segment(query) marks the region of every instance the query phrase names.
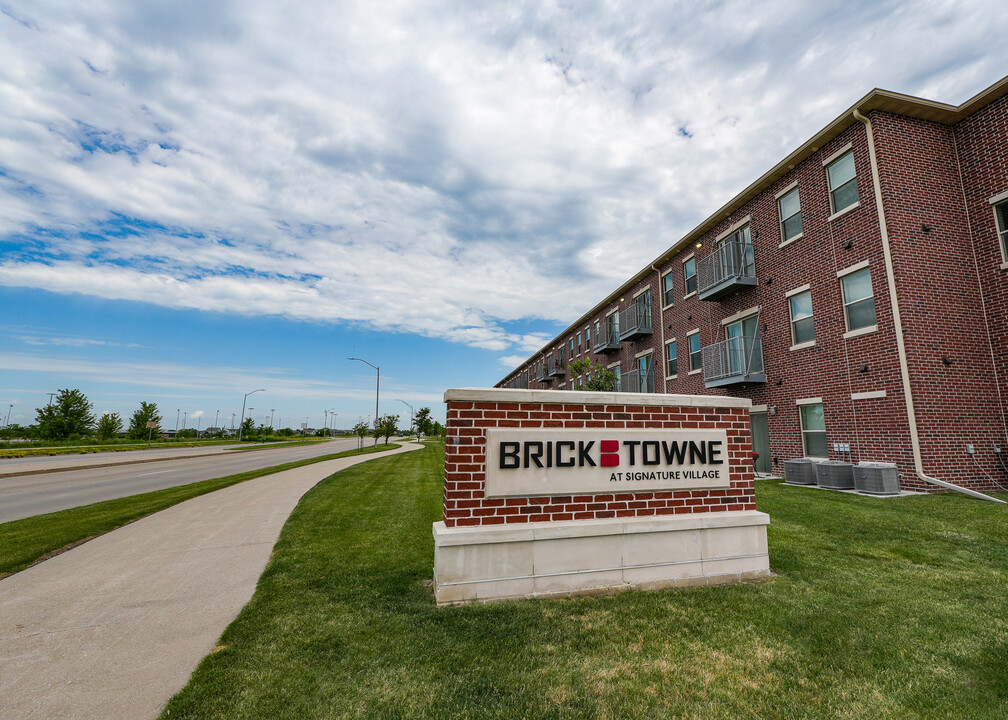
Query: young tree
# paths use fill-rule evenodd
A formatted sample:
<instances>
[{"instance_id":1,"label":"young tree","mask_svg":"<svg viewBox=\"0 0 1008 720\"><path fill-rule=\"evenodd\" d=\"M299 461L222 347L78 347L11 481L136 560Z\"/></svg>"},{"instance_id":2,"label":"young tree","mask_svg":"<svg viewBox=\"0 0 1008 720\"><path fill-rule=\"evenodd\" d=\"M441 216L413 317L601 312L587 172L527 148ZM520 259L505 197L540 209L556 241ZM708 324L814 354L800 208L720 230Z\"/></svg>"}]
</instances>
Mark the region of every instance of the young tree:
<instances>
[{"instance_id":1,"label":"young tree","mask_svg":"<svg viewBox=\"0 0 1008 720\"><path fill-rule=\"evenodd\" d=\"M255 427L254 418L248 417L241 423L241 436L245 439L252 439L255 433Z\"/></svg>"},{"instance_id":2,"label":"young tree","mask_svg":"<svg viewBox=\"0 0 1008 720\"><path fill-rule=\"evenodd\" d=\"M373 434L376 439L384 437L385 444L388 444L389 438L397 432L398 415L385 415L380 418L373 431Z\"/></svg>"},{"instance_id":3,"label":"young tree","mask_svg":"<svg viewBox=\"0 0 1008 720\"><path fill-rule=\"evenodd\" d=\"M594 391L613 391L616 380L616 372L599 364L593 364L587 357L568 364L568 372L577 384L577 390Z\"/></svg>"},{"instance_id":4,"label":"young tree","mask_svg":"<svg viewBox=\"0 0 1008 720\"><path fill-rule=\"evenodd\" d=\"M362 420L353 426L352 431L359 439L358 445L358 449L361 449L363 442L363 438L369 434L369 427L367 423Z\"/></svg>"},{"instance_id":5,"label":"young tree","mask_svg":"<svg viewBox=\"0 0 1008 720\"><path fill-rule=\"evenodd\" d=\"M99 439L104 440L108 440L117 435L122 431L123 427L121 416L117 413L106 413L102 415L97 424L96 433Z\"/></svg>"},{"instance_id":6,"label":"young tree","mask_svg":"<svg viewBox=\"0 0 1008 720\"><path fill-rule=\"evenodd\" d=\"M128 433L128 438L135 440L145 440L152 435L157 436L161 431L162 416L160 414L156 403L148 403L142 400L139 408L132 413ZM155 422L156 426L152 430L146 427L148 422Z\"/></svg>"},{"instance_id":7,"label":"young tree","mask_svg":"<svg viewBox=\"0 0 1008 720\"><path fill-rule=\"evenodd\" d=\"M62 389L56 396L55 401L43 408L37 408L36 420L41 438L53 440L64 440L73 435L85 435L94 424L93 406L79 389Z\"/></svg>"},{"instance_id":8,"label":"young tree","mask_svg":"<svg viewBox=\"0 0 1008 720\"><path fill-rule=\"evenodd\" d=\"M418 435L430 435L433 424L431 416L431 411L429 407L422 407L417 412L415 418L415 424Z\"/></svg>"}]
</instances>

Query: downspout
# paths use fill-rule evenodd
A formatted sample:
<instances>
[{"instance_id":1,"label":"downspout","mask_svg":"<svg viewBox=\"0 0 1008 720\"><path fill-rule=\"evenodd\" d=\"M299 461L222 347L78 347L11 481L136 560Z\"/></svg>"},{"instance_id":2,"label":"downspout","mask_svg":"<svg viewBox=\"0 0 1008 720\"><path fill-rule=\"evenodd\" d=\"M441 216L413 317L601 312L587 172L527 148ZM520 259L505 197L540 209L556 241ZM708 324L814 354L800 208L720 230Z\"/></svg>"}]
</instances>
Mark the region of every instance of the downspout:
<instances>
[{"instance_id":1,"label":"downspout","mask_svg":"<svg viewBox=\"0 0 1008 720\"><path fill-rule=\"evenodd\" d=\"M853 117L866 127L874 191L886 270L887 282L896 337L900 367L916 473L921 480L935 485L980 499L999 503L1003 501L985 494L929 476L924 471L908 366L907 356L896 289L895 277L888 231L885 215L877 161L872 122L855 108Z\"/></svg>"},{"instance_id":2,"label":"downspout","mask_svg":"<svg viewBox=\"0 0 1008 720\"><path fill-rule=\"evenodd\" d=\"M662 309L664 304L664 301L660 269L651 263L651 267L656 273L658 278L657 289L658 311L661 344L659 350L658 365L661 369L661 373L663 394L667 394L666 376L665 355L666 351L665 344L665 329L663 313Z\"/></svg>"}]
</instances>

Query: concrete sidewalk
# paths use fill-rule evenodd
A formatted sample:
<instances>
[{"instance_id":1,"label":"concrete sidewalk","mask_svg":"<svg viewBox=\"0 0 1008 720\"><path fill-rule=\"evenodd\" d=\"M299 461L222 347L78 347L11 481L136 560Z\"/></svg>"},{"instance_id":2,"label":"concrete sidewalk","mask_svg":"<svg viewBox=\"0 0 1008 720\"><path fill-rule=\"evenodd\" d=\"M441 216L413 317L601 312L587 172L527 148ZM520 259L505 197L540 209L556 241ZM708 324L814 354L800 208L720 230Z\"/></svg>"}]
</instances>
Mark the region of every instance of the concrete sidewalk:
<instances>
[{"instance_id":1,"label":"concrete sidewalk","mask_svg":"<svg viewBox=\"0 0 1008 720\"><path fill-rule=\"evenodd\" d=\"M192 671L251 597L285 521L303 494L326 476L354 464L420 448L415 444L377 455L332 460L251 480L190 500L130 524L0 581L0 718L155 718L171 696L185 685Z\"/></svg>"}]
</instances>

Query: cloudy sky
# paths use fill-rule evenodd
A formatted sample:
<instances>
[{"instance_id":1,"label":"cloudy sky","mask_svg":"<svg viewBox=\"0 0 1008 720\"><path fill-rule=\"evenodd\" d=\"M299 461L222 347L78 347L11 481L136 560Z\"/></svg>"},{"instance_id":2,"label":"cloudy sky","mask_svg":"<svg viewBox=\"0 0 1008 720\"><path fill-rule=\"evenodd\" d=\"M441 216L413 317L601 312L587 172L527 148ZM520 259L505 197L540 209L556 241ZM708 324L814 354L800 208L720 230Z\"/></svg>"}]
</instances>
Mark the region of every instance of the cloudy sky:
<instances>
[{"instance_id":1,"label":"cloudy sky","mask_svg":"<svg viewBox=\"0 0 1008 720\"><path fill-rule=\"evenodd\" d=\"M101 410L129 413L142 400L158 401L170 427L172 408L208 422L240 411L242 393L262 386L253 414L261 420L272 408L285 424L322 424L323 410L335 409L344 423L373 413L374 371L345 358L354 354L382 367L382 413L407 410L397 399L436 410L445 387L491 385L518 361L875 86L957 104L1008 73L1008 19L995 2L640 2L628 3L278 2L0 1L0 406L14 405L11 422L30 422L50 391L80 386Z\"/></svg>"}]
</instances>

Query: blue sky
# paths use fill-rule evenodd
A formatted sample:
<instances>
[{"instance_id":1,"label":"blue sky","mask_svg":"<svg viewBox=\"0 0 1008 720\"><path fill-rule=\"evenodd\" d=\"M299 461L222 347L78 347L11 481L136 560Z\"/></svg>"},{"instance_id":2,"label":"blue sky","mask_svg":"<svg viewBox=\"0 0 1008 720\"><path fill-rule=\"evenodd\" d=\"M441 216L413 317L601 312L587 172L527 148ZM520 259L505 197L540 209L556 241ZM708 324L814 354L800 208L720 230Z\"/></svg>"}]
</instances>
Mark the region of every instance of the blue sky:
<instances>
[{"instance_id":1,"label":"blue sky","mask_svg":"<svg viewBox=\"0 0 1008 720\"><path fill-rule=\"evenodd\" d=\"M157 401L170 427L176 408L205 423L240 411L242 393L260 387L253 416L321 426L323 410L335 408L342 423L373 414L373 371L344 359L355 354L383 367L382 413L406 411L397 398L442 412L444 388L489 384L875 85L956 104L1000 78L1008 67L1005 15L994 2L762 2L756 14L749 3L408 3L0 2L0 408L14 404L11 422L30 422L50 391L80 386L101 411L131 412L141 400Z\"/></svg>"}]
</instances>

